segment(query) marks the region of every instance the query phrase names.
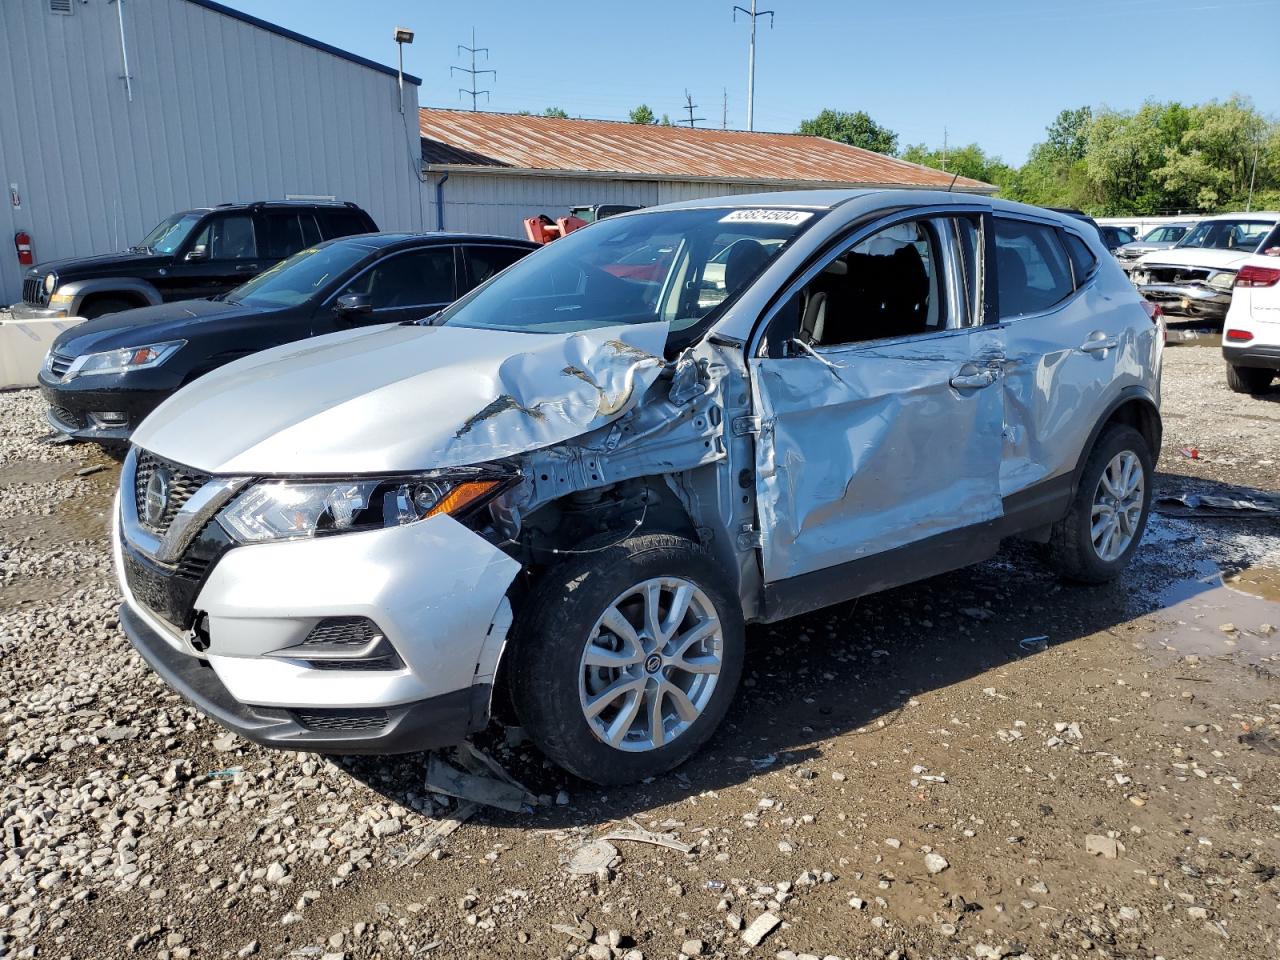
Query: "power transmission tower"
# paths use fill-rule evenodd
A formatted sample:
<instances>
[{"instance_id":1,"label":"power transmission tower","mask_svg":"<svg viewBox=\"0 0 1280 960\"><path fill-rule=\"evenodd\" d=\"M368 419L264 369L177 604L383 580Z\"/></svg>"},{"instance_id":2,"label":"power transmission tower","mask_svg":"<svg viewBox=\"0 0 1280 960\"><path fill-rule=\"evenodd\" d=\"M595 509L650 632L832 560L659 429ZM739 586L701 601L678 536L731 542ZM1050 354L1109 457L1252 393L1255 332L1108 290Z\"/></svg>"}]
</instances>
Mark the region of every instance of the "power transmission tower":
<instances>
[{"instance_id":1,"label":"power transmission tower","mask_svg":"<svg viewBox=\"0 0 1280 960\"><path fill-rule=\"evenodd\" d=\"M758 18L767 15L770 19L770 28L773 29L774 14L772 10L756 11L756 0L751 0L751 6L750 10L738 5L733 6L733 18L736 23L736 12L742 12L750 18L750 34L748 76L747 109L747 127L749 131L754 130L753 121L756 23Z\"/></svg>"},{"instance_id":2,"label":"power transmission tower","mask_svg":"<svg viewBox=\"0 0 1280 960\"><path fill-rule=\"evenodd\" d=\"M698 106L693 103L691 95L686 88L685 94L686 100L686 109L689 115L687 121L691 129L694 127L695 122L705 121L704 117L694 117L693 112Z\"/></svg>"},{"instance_id":3,"label":"power transmission tower","mask_svg":"<svg viewBox=\"0 0 1280 960\"><path fill-rule=\"evenodd\" d=\"M487 61L489 54L489 49L475 46L475 30L473 26L471 33L471 46L461 44L457 46L457 55L465 51L470 54L470 68L459 66L450 66L451 77L455 71L469 75L471 83L470 89L466 88L459 88L459 96L470 95L472 99L472 110L476 111L478 96L483 94L488 102L490 95L490 90L481 90L476 88L476 80L478 75L491 74L496 83L496 69L476 69L476 53L482 53Z\"/></svg>"}]
</instances>

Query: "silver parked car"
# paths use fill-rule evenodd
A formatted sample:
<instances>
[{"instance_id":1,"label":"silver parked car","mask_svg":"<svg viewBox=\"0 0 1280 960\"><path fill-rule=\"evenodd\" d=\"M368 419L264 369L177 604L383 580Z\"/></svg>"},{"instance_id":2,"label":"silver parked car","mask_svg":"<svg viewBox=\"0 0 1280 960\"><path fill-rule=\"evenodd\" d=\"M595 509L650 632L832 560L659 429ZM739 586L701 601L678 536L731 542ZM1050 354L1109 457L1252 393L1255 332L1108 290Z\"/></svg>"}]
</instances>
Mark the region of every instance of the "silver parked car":
<instances>
[{"instance_id":1,"label":"silver parked car","mask_svg":"<svg viewBox=\"0 0 1280 960\"><path fill-rule=\"evenodd\" d=\"M1186 233L1194 225L1195 221L1187 221L1162 224L1153 228L1139 239L1122 245L1114 251L1114 255L1127 273L1141 256L1151 252L1172 248Z\"/></svg>"},{"instance_id":2,"label":"silver parked car","mask_svg":"<svg viewBox=\"0 0 1280 960\"><path fill-rule=\"evenodd\" d=\"M770 622L984 560L1009 536L1042 541L1056 569L1077 581L1104 582L1121 572L1143 537L1160 439L1160 326L1087 223L1040 209L986 198L921 191L813 191L701 200L613 216L545 246L440 313L416 323L350 330L255 354L211 373L170 398L135 431L116 509L115 557L126 599L120 618L135 647L174 688L224 725L262 744L337 753L410 751L454 742L487 724L496 687L504 686L520 722L548 757L587 780L615 784L657 775L684 761L713 734L739 685L746 622Z\"/></svg>"}]
</instances>

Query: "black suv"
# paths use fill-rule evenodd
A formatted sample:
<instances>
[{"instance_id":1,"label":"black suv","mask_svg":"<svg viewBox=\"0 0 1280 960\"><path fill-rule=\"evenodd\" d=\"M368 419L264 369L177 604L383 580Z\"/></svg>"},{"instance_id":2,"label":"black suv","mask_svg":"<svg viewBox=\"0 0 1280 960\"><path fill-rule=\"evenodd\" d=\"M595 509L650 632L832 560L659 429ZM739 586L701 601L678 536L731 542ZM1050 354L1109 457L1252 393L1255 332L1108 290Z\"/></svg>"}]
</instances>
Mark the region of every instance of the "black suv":
<instances>
[{"instance_id":1,"label":"black suv","mask_svg":"<svg viewBox=\"0 0 1280 960\"><path fill-rule=\"evenodd\" d=\"M15 320L80 316L89 319L128 309L225 293L284 258L322 241L355 234L374 232L379 228L367 213L351 202L269 201L189 210L173 214L156 226L141 242L122 253L68 259L39 264L24 275L23 300L10 308Z\"/></svg>"},{"instance_id":2,"label":"black suv","mask_svg":"<svg viewBox=\"0 0 1280 960\"><path fill-rule=\"evenodd\" d=\"M436 233L432 234L369 234L338 239L307 248L219 297L132 309L82 323L63 331L55 340L37 380L49 406L47 418L52 428L67 437L104 442L124 441L147 414L185 384L240 357L282 344L361 326L421 320L538 248L534 243L491 236Z\"/></svg>"}]
</instances>

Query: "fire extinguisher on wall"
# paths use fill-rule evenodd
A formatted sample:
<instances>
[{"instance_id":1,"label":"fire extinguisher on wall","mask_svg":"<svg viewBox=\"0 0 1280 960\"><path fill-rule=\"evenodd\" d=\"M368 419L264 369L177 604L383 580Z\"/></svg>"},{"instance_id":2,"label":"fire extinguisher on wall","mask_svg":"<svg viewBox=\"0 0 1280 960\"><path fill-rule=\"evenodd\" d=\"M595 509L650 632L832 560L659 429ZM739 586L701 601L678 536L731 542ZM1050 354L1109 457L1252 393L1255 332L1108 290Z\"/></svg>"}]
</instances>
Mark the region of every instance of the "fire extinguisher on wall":
<instances>
[{"instance_id":1,"label":"fire extinguisher on wall","mask_svg":"<svg viewBox=\"0 0 1280 960\"><path fill-rule=\"evenodd\" d=\"M30 266L34 264L34 260L30 235L24 231L20 231L15 234L14 241L19 264L22 266Z\"/></svg>"}]
</instances>

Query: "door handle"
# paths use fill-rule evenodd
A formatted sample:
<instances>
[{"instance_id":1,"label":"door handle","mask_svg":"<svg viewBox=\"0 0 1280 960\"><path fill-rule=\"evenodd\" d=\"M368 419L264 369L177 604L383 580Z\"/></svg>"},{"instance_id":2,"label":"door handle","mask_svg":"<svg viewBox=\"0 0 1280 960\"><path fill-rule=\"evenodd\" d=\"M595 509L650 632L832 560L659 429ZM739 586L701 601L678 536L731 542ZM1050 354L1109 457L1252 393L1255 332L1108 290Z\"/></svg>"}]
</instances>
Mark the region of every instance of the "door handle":
<instances>
[{"instance_id":1,"label":"door handle","mask_svg":"<svg viewBox=\"0 0 1280 960\"><path fill-rule=\"evenodd\" d=\"M234 267L235 272L239 272L258 271L258 264L239 264Z\"/></svg>"},{"instance_id":2,"label":"door handle","mask_svg":"<svg viewBox=\"0 0 1280 960\"><path fill-rule=\"evenodd\" d=\"M1094 353L1118 347L1118 338L1114 337L1107 337L1100 331L1092 334L1080 348L1081 351L1087 353Z\"/></svg>"},{"instance_id":3,"label":"door handle","mask_svg":"<svg viewBox=\"0 0 1280 960\"><path fill-rule=\"evenodd\" d=\"M976 372L968 373L960 373L952 377L949 382L951 386L957 389L980 389L991 385L998 377L994 370L988 368Z\"/></svg>"}]
</instances>

